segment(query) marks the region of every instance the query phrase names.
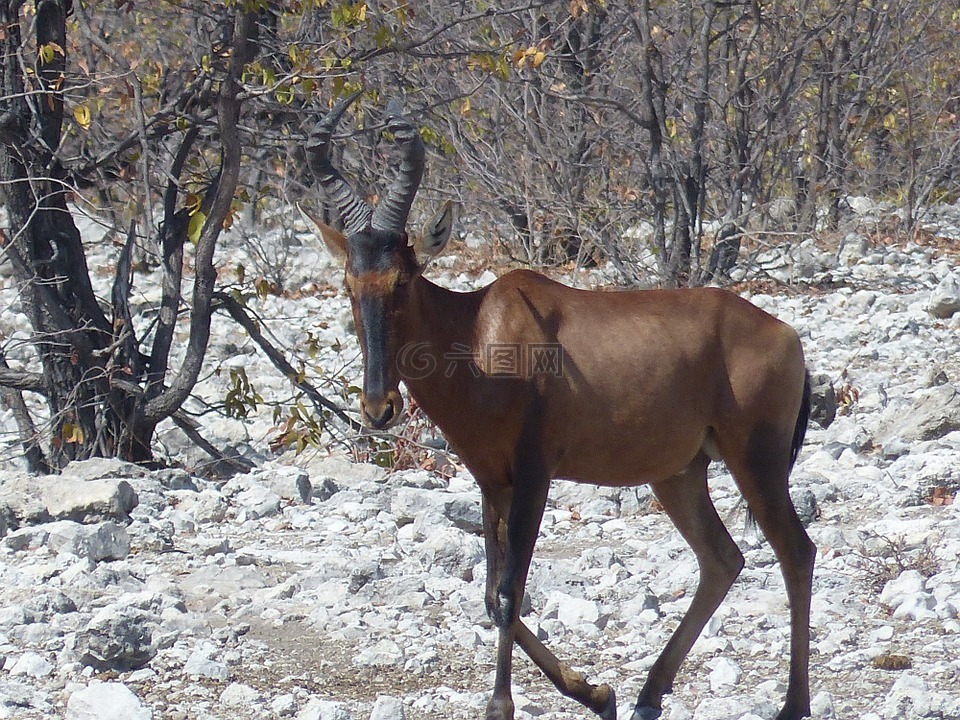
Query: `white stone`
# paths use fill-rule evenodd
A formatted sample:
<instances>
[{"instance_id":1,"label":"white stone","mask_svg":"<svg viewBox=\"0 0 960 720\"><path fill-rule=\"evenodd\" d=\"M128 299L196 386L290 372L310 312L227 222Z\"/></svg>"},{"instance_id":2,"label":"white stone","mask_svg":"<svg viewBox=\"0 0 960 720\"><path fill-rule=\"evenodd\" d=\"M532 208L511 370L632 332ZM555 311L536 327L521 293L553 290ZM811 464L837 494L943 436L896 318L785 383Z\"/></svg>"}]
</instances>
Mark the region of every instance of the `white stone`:
<instances>
[{"instance_id":1,"label":"white stone","mask_svg":"<svg viewBox=\"0 0 960 720\"><path fill-rule=\"evenodd\" d=\"M39 678L45 677L51 674L53 667L43 656L33 652L27 652L15 661L9 671L11 675L25 675L30 677Z\"/></svg>"},{"instance_id":2,"label":"white stone","mask_svg":"<svg viewBox=\"0 0 960 720\"><path fill-rule=\"evenodd\" d=\"M922 620L935 618L938 616L934 610L936 605L936 601L934 597L928 593L921 592L906 597L895 609L893 615L894 618L911 618L917 620Z\"/></svg>"},{"instance_id":3,"label":"white stone","mask_svg":"<svg viewBox=\"0 0 960 720\"><path fill-rule=\"evenodd\" d=\"M191 677L202 677L220 681L225 681L229 679L231 674L229 668L223 663L213 659L213 656L219 652L213 644L204 642L200 644L191 654L188 658L183 669L184 674Z\"/></svg>"},{"instance_id":4,"label":"white stone","mask_svg":"<svg viewBox=\"0 0 960 720\"><path fill-rule=\"evenodd\" d=\"M904 600L907 596L915 594L924 590L926 585L925 578L916 570L905 570L898 577L887 582L882 590L879 598L880 602L890 607L895 607Z\"/></svg>"},{"instance_id":5,"label":"white stone","mask_svg":"<svg viewBox=\"0 0 960 720\"><path fill-rule=\"evenodd\" d=\"M280 502L280 497L270 489L258 483L252 483L249 487L236 495L235 500L237 504L243 508L251 519L273 516L279 512Z\"/></svg>"},{"instance_id":6,"label":"white stone","mask_svg":"<svg viewBox=\"0 0 960 720\"><path fill-rule=\"evenodd\" d=\"M741 674L741 668L736 662L725 656L720 656L707 663L711 670L709 674L709 679L711 690L716 692L722 689L728 688L736 685L740 678Z\"/></svg>"},{"instance_id":7,"label":"white stone","mask_svg":"<svg viewBox=\"0 0 960 720\"><path fill-rule=\"evenodd\" d=\"M201 523L212 522L219 523L225 518L228 507L228 503L221 493L210 489L204 489L193 497L191 503L186 504L186 511L192 515L196 522Z\"/></svg>"},{"instance_id":8,"label":"white stone","mask_svg":"<svg viewBox=\"0 0 960 720\"><path fill-rule=\"evenodd\" d=\"M313 492L313 487L308 474L300 468L272 464L257 475L257 479L282 499L295 502L310 504Z\"/></svg>"},{"instance_id":9,"label":"white stone","mask_svg":"<svg viewBox=\"0 0 960 720\"><path fill-rule=\"evenodd\" d=\"M282 718L291 717L295 714L297 707L296 697L291 693L285 693L274 698L270 703L270 708L274 715Z\"/></svg>"},{"instance_id":10,"label":"white stone","mask_svg":"<svg viewBox=\"0 0 960 720\"><path fill-rule=\"evenodd\" d=\"M66 552L98 562L102 560L119 560L127 557L131 547L131 540L126 528L111 521L104 522L94 525L83 525L70 520L63 520L43 526L50 533L45 543L53 552Z\"/></svg>"},{"instance_id":11,"label":"white stone","mask_svg":"<svg viewBox=\"0 0 960 720\"><path fill-rule=\"evenodd\" d=\"M934 317L942 319L948 318L955 314L960 308L960 275L952 273L943 278L931 294L928 305L928 310Z\"/></svg>"},{"instance_id":12,"label":"white stone","mask_svg":"<svg viewBox=\"0 0 960 720\"><path fill-rule=\"evenodd\" d=\"M382 639L376 643L361 650L353 659L354 665L373 667L391 666L400 664L403 660L403 653L400 647L396 642L386 639Z\"/></svg>"},{"instance_id":13,"label":"white stone","mask_svg":"<svg viewBox=\"0 0 960 720\"><path fill-rule=\"evenodd\" d=\"M231 683L222 692L220 696L220 703L226 707L243 708L247 708L254 703L260 700L260 695L259 691L248 685L240 683Z\"/></svg>"},{"instance_id":14,"label":"white stone","mask_svg":"<svg viewBox=\"0 0 960 720\"><path fill-rule=\"evenodd\" d=\"M871 637L876 641L888 641L893 638L895 631L893 626L889 625L885 625L878 628L871 633Z\"/></svg>"},{"instance_id":15,"label":"white stone","mask_svg":"<svg viewBox=\"0 0 960 720\"><path fill-rule=\"evenodd\" d=\"M405 714L403 704L399 698L391 696L379 695L375 702L369 720L405 720Z\"/></svg>"},{"instance_id":16,"label":"white stone","mask_svg":"<svg viewBox=\"0 0 960 720\"><path fill-rule=\"evenodd\" d=\"M432 532L419 548L419 556L425 567L430 568L435 565L441 568L449 575L460 578L465 578L472 573L474 566L484 558L483 544L479 537L451 527L442 527Z\"/></svg>"},{"instance_id":17,"label":"white stone","mask_svg":"<svg viewBox=\"0 0 960 720\"><path fill-rule=\"evenodd\" d=\"M469 532L481 532L482 525L479 492L446 492L418 487L405 486L398 489L391 500L390 511L396 518L397 523L402 525L414 522L419 518L428 517L434 515L452 524L456 527Z\"/></svg>"},{"instance_id":18,"label":"white stone","mask_svg":"<svg viewBox=\"0 0 960 720\"><path fill-rule=\"evenodd\" d=\"M568 628L577 628L585 624L597 624L600 618L600 608L597 603L587 599L574 597L565 593L556 591L549 594L543 613L544 618L554 616L564 625Z\"/></svg>"},{"instance_id":19,"label":"white stone","mask_svg":"<svg viewBox=\"0 0 960 720\"><path fill-rule=\"evenodd\" d=\"M830 720L836 716L833 697L828 691L819 691L811 700L811 715L819 720Z\"/></svg>"},{"instance_id":20,"label":"white stone","mask_svg":"<svg viewBox=\"0 0 960 720\"><path fill-rule=\"evenodd\" d=\"M148 597L162 602L161 597L147 593L143 597L132 593L117 602L101 608L77 634L75 641L76 649L80 654L80 660L86 665L99 669L127 670L143 667L156 655L157 649L152 640L157 622L157 608L151 607Z\"/></svg>"},{"instance_id":21,"label":"white stone","mask_svg":"<svg viewBox=\"0 0 960 720\"><path fill-rule=\"evenodd\" d=\"M128 481L115 479L78 480L65 475L45 478L41 486L41 499L53 519L68 519L84 522L94 522L109 519L125 519L137 505L139 501L136 493Z\"/></svg>"},{"instance_id":22,"label":"white stone","mask_svg":"<svg viewBox=\"0 0 960 720\"><path fill-rule=\"evenodd\" d=\"M898 678L888 693L883 705L885 718L930 717L931 705L934 701L927 684L923 679L911 673L905 673Z\"/></svg>"},{"instance_id":23,"label":"white stone","mask_svg":"<svg viewBox=\"0 0 960 720\"><path fill-rule=\"evenodd\" d=\"M312 698L307 704L296 716L296 720L352 720L352 716L347 707L342 703L314 698Z\"/></svg>"},{"instance_id":24,"label":"white stone","mask_svg":"<svg viewBox=\"0 0 960 720\"><path fill-rule=\"evenodd\" d=\"M66 720L152 720L152 713L126 685L116 682L94 682L86 687L72 693L67 701Z\"/></svg>"}]
</instances>

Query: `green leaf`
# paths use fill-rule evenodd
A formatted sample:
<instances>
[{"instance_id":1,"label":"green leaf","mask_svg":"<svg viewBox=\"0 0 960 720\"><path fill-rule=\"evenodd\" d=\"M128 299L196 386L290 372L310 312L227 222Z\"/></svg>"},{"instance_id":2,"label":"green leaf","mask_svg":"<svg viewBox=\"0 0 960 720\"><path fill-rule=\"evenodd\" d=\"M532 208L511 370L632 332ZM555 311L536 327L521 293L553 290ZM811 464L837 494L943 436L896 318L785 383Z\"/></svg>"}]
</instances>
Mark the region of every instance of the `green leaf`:
<instances>
[{"instance_id":1,"label":"green leaf","mask_svg":"<svg viewBox=\"0 0 960 720\"><path fill-rule=\"evenodd\" d=\"M292 86L288 84L280 85L275 92L276 101L282 105L291 105L295 96L295 92Z\"/></svg>"},{"instance_id":2,"label":"green leaf","mask_svg":"<svg viewBox=\"0 0 960 720\"><path fill-rule=\"evenodd\" d=\"M198 243L207 218L206 214L199 210L198 210L191 216L188 227L188 238L192 243L196 244Z\"/></svg>"}]
</instances>

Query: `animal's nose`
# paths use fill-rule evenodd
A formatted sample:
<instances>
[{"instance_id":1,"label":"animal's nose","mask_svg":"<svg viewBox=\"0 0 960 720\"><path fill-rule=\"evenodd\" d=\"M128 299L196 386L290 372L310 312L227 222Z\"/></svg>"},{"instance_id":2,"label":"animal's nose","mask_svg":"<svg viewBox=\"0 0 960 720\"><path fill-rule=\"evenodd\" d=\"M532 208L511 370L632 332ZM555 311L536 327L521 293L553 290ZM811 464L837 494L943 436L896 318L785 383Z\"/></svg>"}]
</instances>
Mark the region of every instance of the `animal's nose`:
<instances>
[{"instance_id":1,"label":"animal's nose","mask_svg":"<svg viewBox=\"0 0 960 720\"><path fill-rule=\"evenodd\" d=\"M381 398L375 398L365 395L361 402L363 418L367 424L375 429L381 430L390 426L399 416L403 406L403 402L398 392L391 391Z\"/></svg>"}]
</instances>

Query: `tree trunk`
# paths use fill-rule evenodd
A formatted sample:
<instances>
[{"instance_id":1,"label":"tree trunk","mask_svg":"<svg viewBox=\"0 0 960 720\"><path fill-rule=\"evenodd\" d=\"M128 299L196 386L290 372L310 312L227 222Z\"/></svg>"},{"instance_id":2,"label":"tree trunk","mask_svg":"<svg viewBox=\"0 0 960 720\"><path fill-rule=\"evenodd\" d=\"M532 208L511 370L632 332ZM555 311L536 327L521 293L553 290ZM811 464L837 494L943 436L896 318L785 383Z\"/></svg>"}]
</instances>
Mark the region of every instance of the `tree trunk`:
<instances>
[{"instance_id":1,"label":"tree trunk","mask_svg":"<svg viewBox=\"0 0 960 720\"><path fill-rule=\"evenodd\" d=\"M68 209L63 173L53 153L58 149L63 111L61 92L63 80L66 14L70 4L61 0L43 0L37 3L36 26L38 54L35 82L28 88L21 71L21 35L16 1L0 0L0 18L8 32L0 41L3 54L3 125L0 179L14 237L8 251L20 289L22 306L32 325L36 349L40 357L44 389L50 417L50 464L56 468L71 460L102 453L109 448L111 424L102 422L102 368L94 354L111 340L110 325L96 301L90 282L81 238Z\"/></svg>"},{"instance_id":2,"label":"tree trunk","mask_svg":"<svg viewBox=\"0 0 960 720\"><path fill-rule=\"evenodd\" d=\"M94 293L80 235L69 210L67 177L57 157L62 129L67 14L72 10L72 0L36 0L36 49L22 43L18 0L0 0L0 21L5 29L0 41L3 58L0 116L0 193L9 213L12 238L6 250L20 288L21 304L33 330L33 342L42 370L39 391L47 401L49 458L42 457L31 423L17 416L30 465L37 470L60 468L69 461L97 456L118 457L137 463L152 460L151 444L157 423L177 412L196 384L209 338L211 303L216 277L212 256L235 192L240 163L238 78L256 45L248 41L256 32L257 13L237 10L229 18L233 53L227 60L217 104L222 161L203 208L207 219L197 244L190 337L183 365L166 385L171 332L181 307L180 282L185 224L165 223L163 245L166 278L158 339L150 358L141 352L128 303L135 229L133 225L117 265L112 297L112 315L108 318ZM9 369L0 380L7 389L0 397L17 411L26 411L16 387L27 387L26 373ZM177 177L196 136L196 130L188 130L172 176ZM31 58L36 58L36 73L23 73ZM169 204L172 210L177 205L174 191Z\"/></svg>"}]
</instances>

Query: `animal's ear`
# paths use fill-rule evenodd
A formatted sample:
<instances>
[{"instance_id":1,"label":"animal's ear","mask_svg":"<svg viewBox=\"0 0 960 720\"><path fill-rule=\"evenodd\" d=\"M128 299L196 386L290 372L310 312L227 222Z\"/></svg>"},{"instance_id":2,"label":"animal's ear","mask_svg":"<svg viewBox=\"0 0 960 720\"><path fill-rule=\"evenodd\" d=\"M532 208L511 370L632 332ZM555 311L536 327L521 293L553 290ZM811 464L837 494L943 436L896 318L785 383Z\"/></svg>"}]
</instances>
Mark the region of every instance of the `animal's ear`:
<instances>
[{"instance_id":1,"label":"animal's ear","mask_svg":"<svg viewBox=\"0 0 960 720\"><path fill-rule=\"evenodd\" d=\"M297 207L302 217L306 220L308 224L313 225L332 254L340 258L346 258L347 254L347 237L340 232L322 222L314 215L299 203L297 203Z\"/></svg>"},{"instance_id":2,"label":"animal's ear","mask_svg":"<svg viewBox=\"0 0 960 720\"><path fill-rule=\"evenodd\" d=\"M421 235L414 245L422 266L426 266L430 261L444 250L450 237L455 219L454 205L452 201L447 200L436 215L431 218L426 224Z\"/></svg>"}]
</instances>

